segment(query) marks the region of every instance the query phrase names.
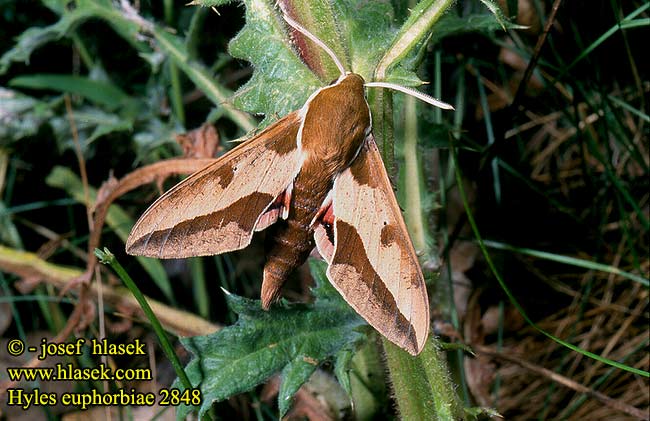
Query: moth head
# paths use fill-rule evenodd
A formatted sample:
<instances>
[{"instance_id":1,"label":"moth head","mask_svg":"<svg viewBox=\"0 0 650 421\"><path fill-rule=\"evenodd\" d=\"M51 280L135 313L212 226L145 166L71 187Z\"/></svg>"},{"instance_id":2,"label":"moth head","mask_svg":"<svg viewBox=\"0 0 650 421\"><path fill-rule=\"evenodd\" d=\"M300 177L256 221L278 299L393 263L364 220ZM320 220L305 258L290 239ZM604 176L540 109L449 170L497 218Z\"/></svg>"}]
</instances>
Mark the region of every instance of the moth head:
<instances>
[{"instance_id":1,"label":"moth head","mask_svg":"<svg viewBox=\"0 0 650 421\"><path fill-rule=\"evenodd\" d=\"M345 88L347 92L358 93L363 96L364 92L365 81L361 75L351 72L347 72L346 74L339 77L336 82L340 86Z\"/></svg>"}]
</instances>

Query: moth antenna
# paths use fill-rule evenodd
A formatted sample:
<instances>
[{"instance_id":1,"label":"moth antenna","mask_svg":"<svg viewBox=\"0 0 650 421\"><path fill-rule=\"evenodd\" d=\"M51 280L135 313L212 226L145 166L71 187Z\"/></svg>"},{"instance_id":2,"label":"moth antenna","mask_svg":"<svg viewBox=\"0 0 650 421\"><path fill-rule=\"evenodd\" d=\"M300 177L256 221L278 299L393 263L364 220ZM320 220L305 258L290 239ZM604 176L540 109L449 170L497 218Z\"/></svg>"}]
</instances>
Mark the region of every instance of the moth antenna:
<instances>
[{"instance_id":1,"label":"moth antenna","mask_svg":"<svg viewBox=\"0 0 650 421\"><path fill-rule=\"evenodd\" d=\"M341 62L332 50L322 41L317 37L302 26L288 15L285 11L281 3L279 3L282 11L284 20L292 27L308 38L323 49L330 57L333 61L337 67L341 74L341 76L345 76L347 72Z\"/></svg>"},{"instance_id":2,"label":"moth antenna","mask_svg":"<svg viewBox=\"0 0 650 421\"><path fill-rule=\"evenodd\" d=\"M367 87L371 87L386 88L391 89L405 93L423 101L434 106L438 107L442 109L450 110L454 110L453 106L444 102L434 98L429 95L412 88L405 87L400 85L388 82L366 82L364 85Z\"/></svg>"}]
</instances>

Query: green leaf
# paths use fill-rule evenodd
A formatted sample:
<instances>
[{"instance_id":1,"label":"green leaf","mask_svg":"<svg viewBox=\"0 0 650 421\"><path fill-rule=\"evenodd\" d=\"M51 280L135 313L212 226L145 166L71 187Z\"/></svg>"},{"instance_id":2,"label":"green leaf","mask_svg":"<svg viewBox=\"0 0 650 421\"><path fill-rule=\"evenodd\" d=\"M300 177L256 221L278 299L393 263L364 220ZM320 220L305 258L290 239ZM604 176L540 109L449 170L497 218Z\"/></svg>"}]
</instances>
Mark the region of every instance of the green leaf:
<instances>
[{"instance_id":1,"label":"green leaf","mask_svg":"<svg viewBox=\"0 0 650 421\"><path fill-rule=\"evenodd\" d=\"M376 67L384 52L388 48L398 29L394 24L395 14L390 2L372 2L338 1L339 20L346 29L346 36L349 40L349 52L352 70L361 75L367 80L373 80Z\"/></svg>"},{"instance_id":2,"label":"green leaf","mask_svg":"<svg viewBox=\"0 0 650 421\"><path fill-rule=\"evenodd\" d=\"M392 67L385 79L385 81L409 87L415 87L419 86L423 84L422 80L418 77L414 71L399 65Z\"/></svg>"},{"instance_id":3,"label":"green leaf","mask_svg":"<svg viewBox=\"0 0 650 421\"><path fill-rule=\"evenodd\" d=\"M137 153L136 162L144 161L147 162L155 162L169 157L162 154L165 151L159 147L166 144L173 148L178 148L178 144L175 140L175 136L177 132L172 124L153 118L148 121L133 134L133 139L137 147Z\"/></svg>"},{"instance_id":4,"label":"green leaf","mask_svg":"<svg viewBox=\"0 0 650 421\"><path fill-rule=\"evenodd\" d=\"M244 59L252 63L256 69L251 78L235 95L235 105L239 108L252 113L262 113L268 116L283 116L301 107L310 95L323 84L319 80L295 54L281 20L271 3L265 0L246 0L246 25L229 44L229 51L234 57Z\"/></svg>"},{"instance_id":5,"label":"green leaf","mask_svg":"<svg viewBox=\"0 0 650 421\"><path fill-rule=\"evenodd\" d=\"M217 83L213 77L203 65L191 59L186 48L186 46L181 38L169 33L164 29L154 27L152 32L156 39L158 47L167 54L167 55L186 75L215 105L223 107L230 116L232 120L245 130L251 130L255 127L251 118L240 111L233 108L228 99L231 92Z\"/></svg>"},{"instance_id":6,"label":"green leaf","mask_svg":"<svg viewBox=\"0 0 650 421\"><path fill-rule=\"evenodd\" d=\"M37 133L41 125L53 116L51 105L15 91L0 87L0 146L4 146L9 143Z\"/></svg>"},{"instance_id":7,"label":"green leaf","mask_svg":"<svg viewBox=\"0 0 650 421\"><path fill-rule=\"evenodd\" d=\"M97 17L105 20L119 34L140 51L147 51L151 49L145 44L135 40L140 29L137 24L122 17L114 7L110 0L76 0L72 7L66 7L70 2L63 0L48 0L45 5L56 13L60 13L61 18L55 24L40 28L29 28L18 37L14 46L0 57L0 74L6 73L12 62L28 62L31 55L34 50L46 44L67 36L79 26L90 18Z\"/></svg>"},{"instance_id":8,"label":"green leaf","mask_svg":"<svg viewBox=\"0 0 650 421\"><path fill-rule=\"evenodd\" d=\"M28 62L32 52L43 45L61 38L78 25L92 16L92 13L86 9L75 8L73 12L64 14L58 22L52 25L41 28L32 27L23 32L16 40L14 47L4 53L0 59L0 74L6 73L12 62Z\"/></svg>"},{"instance_id":9,"label":"green leaf","mask_svg":"<svg viewBox=\"0 0 650 421\"><path fill-rule=\"evenodd\" d=\"M376 339L365 343L355 352L350 363L350 382L352 403L357 419L362 420L368 420L377 418L382 413L382 408L387 408L389 397L392 393L388 389L388 385L386 381L386 368L384 364L385 359L383 349L378 345ZM377 334L373 334L373 338L376 338Z\"/></svg>"},{"instance_id":10,"label":"green leaf","mask_svg":"<svg viewBox=\"0 0 650 421\"><path fill-rule=\"evenodd\" d=\"M446 13L434 27L432 33L432 41L438 42L447 36L471 32L479 32L489 34L501 29L501 24L494 15L486 13L482 14L475 14L461 17L454 13ZM527 27L506 21L505 23L507 29L523 29Z\"/></svg>"},{"instance_id":11,"label":"green leaf","mask_svg":"<svg viewBox=\"0 0 650 421\"><path fill-rule=\"evenodd\" d=\"M309 261L310 271L312 275L317 283L318 287L312 290L312 293L316 299L327 300L340 300L341 297L339 293L328 280L326 272L327 272L327 265L324 261L312 259Z\"/></svg>"},{"instance_id":12,"label":"green leaf","mask_svg":"<svg viewBox=\"0 0 650 421\"><path fill-rule=\"evenodd\" d=\"M224 107L226 114L247 132L255 127L253 119L232 107L227 101L230 92L216 83L214 79L201 64L190 60L182 39L172 34L139 16L132 16L131 12L125 11L116 3L109 0L76 0L71 11L66 7L68 2L64 1L48 0L47 6L55 12L61 14L61 18L56 24L43 28L32 28L21 34L16 45L0 58L0 74L6 72L11 62L16 61L26 62L34 49L65 36L70 36L76 27L92 17L106 21L115 31L138 51L143 59L148 60L154 70L159 63L161 54L152 53L150 43L141 36L141 32L150 32L155 38L155 49L161 51L183 70L190 79L216 104ZM103 89L95 91L84 89L83 93L78 93L95 100L106 99Z\"/></svg>"},{"instance_id":13,"label":"green leaf","mask_svg":"<svg viewBox=\"0 0 650 421\"><path fill-rule=\"evenodd\" d=\"M58 74L36 74L16 77L9 82L10 86L15 87L35 89L47 89L65 93L75 94L83 97L98 105L104 106L111 110L127 107L128 108L135 107L134 101L125 93L113 84L102 81L93 80L86 77Z\"/></svg>"},{"instance_id":14,"label":"green leaf","mask_svg":"<svg viewBox=\"0 0 650 421\"><path fill-rule=\"evenodd\" d=\"M278 405L281 418L285 416L291 407L293 397L300 387L307 381L318 366L318 362L310 360L308 357L303 359L291 361L286 365L282 371L282 381L278 396Z\"/></svg>"},{"instance_id":15,"label":"green leaf","mask_svg":"<svg viewBox=\"0 0 650 421\"><path fill-rule=\"evenodd\" d=\"M85 153L89 144L98 138L107 134L119 131L131 130L133 126L134 122L130 120L94 107L84 107L73 111L73 117L82 149ZM52 128L61 150L68 148L72 148L74 144L71 135L69 117L66 115L51 118L49 122Z\"/></svg>"},{"instance_id":16,"label":"green leaf","mask_svg":"<svg viewBox=\"0 0 650 421\"><path fill-rule=\"evenodd\" d=\"M503 29L506 30L506 25L508 21L502 10L497 3L493 0L480 0L488 9L494 16Z\"/></svg>"},{"instance_id":17,"label":"green leaf","mask_svg":"<svg viewBox=\"0 0 650 421\"><path fill-rule=\"evenodd\" d=\"M322 262L312 262L311 267L318 286L312 291L316 297L314 304L294 304L276 305L268 311L262 311L260 302L228 294L227 299L229 307L239 315L239 321L211 335L182 339L183 345L193 353L194 357L186 367L186 371L193 385L201 389L203 400L198 414L202 418L214 402L223 400L235 394L250 390L278 372L282 372L282 381L278 398L281 415L285 415L290 406L291 397L309 377L321 362L334 356L344 349L350 349L366 336L357 329L366 323L342 299L323 276L324 272ZM180 409L179 416L184 416L191 408Z\"/></svg>"},{"instance_id":18,"label":"green leaf","mask_svg":"<svg viewBox=\"0 0 650 421\"><path fill-rule=\"evenodd\" d=\"M252 113L262 113L268 116L282 116L301 107L310 95L318 88L338 76L338 72L320 47L310 44L300 49L302 55L298 56L287 34L286 23L267 0L245 0L246 10L246 24L242 30L230 43L229 50L231 55L251 62L255 69L252 77L235 95L235 103L237 107ZM300 23L334 50L341 61L349 64L351 70L369 80L373 78L376 66L398 31L393 25L393 9L388 2L358 2L346 0L308 3L287 1L288 8L295 12ZM395 66L385 76L385 80L416 86L422 83L411 70ZM215 2L201 1L202 5L215 5Z\"/></svg>"},{"instance_id":19,"label":"green leaf","mask_svg":"<svg viewBox=\"0 0 650 421\"><path fill-rule=\"evenodd\" d=\"M382 57L378 63L375 72L376 77L381 80L387 78L392 67L400 63L410 54L414 52L418 45L430 35L432 26L441 18L443 14L452 4L453 0L422 0L413 9L410 15L394 37L389 48L385 49Z\"/></svg>"}]
</instances>

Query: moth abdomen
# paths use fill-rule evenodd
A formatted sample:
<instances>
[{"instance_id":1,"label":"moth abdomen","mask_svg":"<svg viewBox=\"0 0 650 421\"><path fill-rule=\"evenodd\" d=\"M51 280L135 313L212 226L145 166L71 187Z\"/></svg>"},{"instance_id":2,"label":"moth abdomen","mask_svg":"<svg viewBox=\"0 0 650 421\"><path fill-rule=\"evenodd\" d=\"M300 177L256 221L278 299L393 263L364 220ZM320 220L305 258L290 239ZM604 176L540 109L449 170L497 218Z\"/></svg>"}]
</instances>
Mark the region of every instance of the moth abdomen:
<instances>
[{"instance_id":1,"label":"moth abdomen","mask_svg":"<svg viewBox=\"0 0 650 421\"><path fill-rule=\"evenodd\" d=\"M331 184L327 176L322 176L323 169L317 165L305 167L298 175L293 183L291 199L287 220L279 223L272 227L272 231L268 241L267 258L264 270L261 295L263 309L268 309L271 303L279 297L282 286L291 272L304 263L315 245L311 223L326 196Z\"/></svg>"},{"instance_id":2,"label":"moth abdomen","mask_svg":"<svg viewBox=\"0 0 650 421\"><path fill-rule=\"evenodd\" d=\"M267 259L265 264L261 292L262 308L268 309L271 303L279 297L280 291L288 276L305 261L314 246L310 230L301 223L294 220L290 219L284 223L281 223L275 227L275 231L270 239L270 245L267 255Z\"/></svg>"}]
</instances>

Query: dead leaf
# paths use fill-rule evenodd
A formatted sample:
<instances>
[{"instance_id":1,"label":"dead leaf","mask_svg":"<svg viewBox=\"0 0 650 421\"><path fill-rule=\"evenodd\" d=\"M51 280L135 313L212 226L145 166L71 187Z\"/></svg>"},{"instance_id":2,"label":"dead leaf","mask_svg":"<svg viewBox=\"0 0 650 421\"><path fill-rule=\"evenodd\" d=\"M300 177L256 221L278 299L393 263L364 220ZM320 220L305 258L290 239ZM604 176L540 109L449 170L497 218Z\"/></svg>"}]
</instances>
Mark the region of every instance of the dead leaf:
<instances>
[{"instance_id":1,"label":"dead leaf","mask_svg":"<svg viewBox=\"0 0 650 421\"><path fill-rule=\"evenodd\" d=\"M187 133L177 135L176 140L183 149L183 155L187 158L214 158L219 147L219 136L214 126L208 123L204 123L203 125Z\"/></svg>"}]
</instances>

